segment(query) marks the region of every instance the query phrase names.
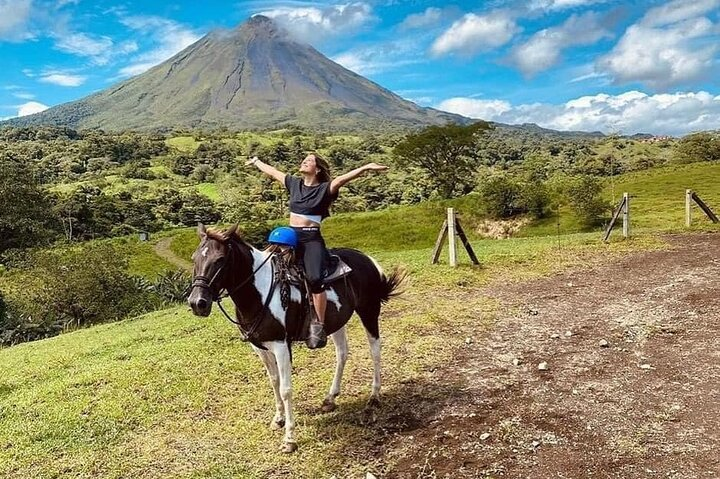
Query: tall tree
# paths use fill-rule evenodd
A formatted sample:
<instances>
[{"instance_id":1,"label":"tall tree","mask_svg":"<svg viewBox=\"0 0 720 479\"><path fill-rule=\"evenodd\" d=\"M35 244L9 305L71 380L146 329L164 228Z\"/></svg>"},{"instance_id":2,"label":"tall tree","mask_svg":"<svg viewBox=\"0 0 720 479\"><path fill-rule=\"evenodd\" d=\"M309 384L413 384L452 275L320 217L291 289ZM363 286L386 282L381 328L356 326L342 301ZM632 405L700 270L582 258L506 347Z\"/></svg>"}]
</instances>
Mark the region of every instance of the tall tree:
<instances>
[{"instance_id":1,"label":"tall tree","mask_svg":"<svg viewBox=\"0 0 720 479\"><path fill-rule=\"evenodd\" d=\"M48 194L41 188L25 162L6 154L0 154L0 253L11 248L22 248L37 245L53 238L56 234L55 229L56 225L55 219L51 213L51 204Z\"/></svg>"},{"instance_id":2,"label":"tall tree","mask_svg":"<svg viewBox=\"0 0 720 479\"><path fill-rule=\"evenodd\" d=\"M476 165L474 157L475 144L477 136L491 129L490 125L482 120L471 125L465 126L457 125L431 126L416 134L409 135L394 148L394 153L397 157L401 166L416 166L426 171L442 196L449 199L456 191L464 193L470 188L473 183L472 178Z\"/></svg>"}]
</instances>

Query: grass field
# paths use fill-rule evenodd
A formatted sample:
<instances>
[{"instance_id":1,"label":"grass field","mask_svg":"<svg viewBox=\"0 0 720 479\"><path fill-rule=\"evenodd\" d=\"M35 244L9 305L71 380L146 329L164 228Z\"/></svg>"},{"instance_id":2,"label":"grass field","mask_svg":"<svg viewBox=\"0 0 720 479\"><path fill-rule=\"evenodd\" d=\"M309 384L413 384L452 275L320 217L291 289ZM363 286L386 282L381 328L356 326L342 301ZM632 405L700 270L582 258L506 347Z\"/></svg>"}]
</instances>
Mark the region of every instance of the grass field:
<instances>
[{"instance_id":1,"label":"grass field","mask_svg":"<svg viewBox=\"0 0 720 479\"><path fill-rule=\"evenodd\" d=\"M273 412L272 393L261 365L228 322L216 311L207 319L193 317L185 307L177 307L112 324L102 325L0 351L0 477L147 478L172 477L204 478L323 477L363 477L367 471L382 475L377 463L357 453L375 448L375 429L364 420L363 406L369 391L371 364L362 329L354 320L350 329L351 352L338 411L322 416L317 411L332 378L333 348L312 352L297 347L294 362L295 410L300 451L289 457L276 452L283 435L267 428ZM413 382L425 370L450 359L465 339L436 332L451 324L473 324L479 333L493 322L495 307L477 289L491 281L512 281L552 273L581 264L612 261L615 256L631 251L664 247L652 232L682 229L685 188L693 188L712 206L720 206L719 165L697 164L621 176L605 189L608 196L628 191L633 194L632 218L637 238L602 244L599 232L573 233L573 218L570 214L561 216L561 235L556 235L555 219L528 229L534 236L504 240L480 240L473 231L478 218L472 196L445 203L432 203L358 214L333 216L324 228L330 246L353 246L371 253L383 266L401 265L412 273L405 294L384 309L384 414L391 414L407 388L423 386ZM431 249L448 205L457 208L482 266L472 267L461 249L459 268L429 264ZM110 240L132 252L131 271L149 277L171 266L154 254L153 245L127 238ZM194 228L165 232L153 238L172 237L171 249L186 259L198 244ZM720 229L702 220L697 228ZM545 227L550 236L539 236Z\"/></svg>"},{"instance_id":2,"label":"grass field","mask_svg":"<svg viewBox=\"0 0 720 479\"><path fill-rule=\"evenodd\" d=\"M363 407L369 391L371 364L363 333L355 320L350 331L351 355L337 412L322 416L316 412L332 377L333 348L311 353L303 348L296 349L294 383L299 453L289 457L276 452L282 435L267 428L272 415L272 394L261 365L231 326L216 312L208 319L194 317L182 306L129 320L91 328L0 351L3 374L0 380L0 476L23 478L58 477L153 478L157 477L250 478L273 477L361 477L366 470L381 474L373 462L355 460L353 452L373 445L373 428L363 423ZM385 411L392 412L393 404L403 400L402 389L427 368L450 357L463 340L432 333L434 327L471 320L479 328L492 323L494 306L480 296L467 296L480 286L495 278L517 279L542 274L599 257L607 258L628 250L659 247L659 243L649 238L603 245L588 235L570 235L558 245L555 238L534 238L474 243L484 267L463 266L456 269L428 265L429 248L377 253L382 265L404 265L412 274L405 296L388 304L383 322Z\"/></svg>"}]
</instances>

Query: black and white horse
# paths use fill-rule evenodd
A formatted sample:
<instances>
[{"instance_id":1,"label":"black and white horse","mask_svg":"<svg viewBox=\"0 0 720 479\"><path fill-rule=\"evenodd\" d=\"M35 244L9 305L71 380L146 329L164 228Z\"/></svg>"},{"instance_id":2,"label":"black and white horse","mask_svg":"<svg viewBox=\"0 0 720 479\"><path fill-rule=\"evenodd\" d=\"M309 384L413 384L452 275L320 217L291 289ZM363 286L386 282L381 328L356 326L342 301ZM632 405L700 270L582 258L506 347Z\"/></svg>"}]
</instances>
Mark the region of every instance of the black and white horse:
<instances>
[{"instance_id":1,"label":"black and white horse","mask_svg":"<svg viewBox=\"0 0 720 479\"><path fill-rule=\"evenodd\" d=\"M195 315L206 316L210 314L213 301L219 300L221 291L226 290L236 306L236 320L230 318L249 339L253 348L264 364L274 392L276 411L271 423L272 429L286 428L282 450L289 453L298 449L294 434L295 422L292 409L291 356L288 328L293 324L302 324L305 313L300 289L291 285L289 301L283 305L281 290L276 284L270 252L258 250L243 240L236 232L236 225L224 232L208 230L202 224L197 227L201 242L193 255L194 269L192 286L188 301ZM335 346L337 363L333 382L322 406L324 412L335 410L335 399L339 395L342 376L348 353L346 324L354 312L358 313L367 334L374 367L371 396L368 404L374 406L379 404L381 378L380 371L380 354L379 317L381 305L395 295L405 273L397 268L388 277L373 259L356 250L348 249L336 249L331 251L353 269L350 275L327 286L327 304L325 327Z\"/></svg>"}]
</instances>

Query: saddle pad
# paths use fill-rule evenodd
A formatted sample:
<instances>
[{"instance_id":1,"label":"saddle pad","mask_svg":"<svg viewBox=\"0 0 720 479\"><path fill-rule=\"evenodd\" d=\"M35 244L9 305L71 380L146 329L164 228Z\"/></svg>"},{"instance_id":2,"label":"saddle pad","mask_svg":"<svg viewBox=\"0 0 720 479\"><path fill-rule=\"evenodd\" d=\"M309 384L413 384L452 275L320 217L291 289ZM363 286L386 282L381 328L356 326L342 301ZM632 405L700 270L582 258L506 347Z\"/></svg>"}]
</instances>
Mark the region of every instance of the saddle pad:
<instances>
[{"instance_id":1,"label":"saddle pad","mask_svg":"<svg viewBox=\"0 0 720 479\"><path fill-rule=\"evenodd\" d=\"M335 255L331 255L331 257L336 266L333 271L331 271L329 275L324 278L323 283L328 284L344 277L348 275L352 270L340 257Z\"/></svg>"}]
</instances>

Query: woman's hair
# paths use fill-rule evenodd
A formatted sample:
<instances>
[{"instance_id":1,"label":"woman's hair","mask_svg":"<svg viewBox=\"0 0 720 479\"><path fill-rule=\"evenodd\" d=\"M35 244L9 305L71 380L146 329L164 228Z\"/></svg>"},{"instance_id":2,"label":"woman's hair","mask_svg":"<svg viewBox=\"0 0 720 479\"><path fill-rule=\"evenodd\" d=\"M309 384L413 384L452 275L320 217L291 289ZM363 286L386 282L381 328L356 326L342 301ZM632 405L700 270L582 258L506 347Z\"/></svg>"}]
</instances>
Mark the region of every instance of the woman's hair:
<instances>
[{"instance_id":1,"label":"woman's hair","mask_svg":"<svg viewBox=\"0 0 720 479\"><path fill-rule=\"evenodd\" d=\"M331 181L331 172L330 167L327 161L321 156L317 152L312 151L307 154L315 156L316 166L318 168L317 179L322 183Z\"/></svg>"}]
</instances>

